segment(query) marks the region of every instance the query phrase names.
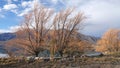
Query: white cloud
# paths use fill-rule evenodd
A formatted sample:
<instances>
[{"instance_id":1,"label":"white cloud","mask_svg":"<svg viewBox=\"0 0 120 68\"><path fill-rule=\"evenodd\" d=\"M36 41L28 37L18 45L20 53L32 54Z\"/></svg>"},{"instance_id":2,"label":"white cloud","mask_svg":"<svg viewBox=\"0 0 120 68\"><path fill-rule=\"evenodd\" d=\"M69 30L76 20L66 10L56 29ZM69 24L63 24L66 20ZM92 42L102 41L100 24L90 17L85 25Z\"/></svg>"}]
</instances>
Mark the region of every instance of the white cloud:
<instances>
[{"instance_id":1,"label":"white cloud","mask_svg":"<svg viewBox=\"0 0 120 68\"><path fill-rule=\"evenodd\" d=\"M6 29L6 30L4 29L0 29L0 33L2 33L11 32L11 31Z\"/></svg>"},{"instance_id":2,"label":"white cloud","mask_svg":"<svg viewBox=\"0 0 120 68\"><path fill-rule=\"evenodd\" d=\"M119 20L120 22L120 12L119 14L120 10L120 6L119 8L120 4L120 0L69 0L69 1L67 0L66 1L65 5L68 7L75 6L77 10L75 11L80 11L84 12L84 14L88 17L87 20L88 21L84 21L88 24L92 24L93 25L89 25L85 26L84 30L82 31L86 34L90 34L99 36L103 34L104 32L110 28L120 28L118 25L120 25Z\"/></svg>"},{"instance_id":3,"label":"white cloud","mask_svg":"<svg viewBox=\"0 0 120 68\"><path fill-rule=\"evenodd\" d=\"M94 35L99 35L100 36L101 35L107 30L111 28L118 28L118 25L120 25L118 21L120 21L118 18L120 18L120 14L119 11L120 13L120 8L117 2L112 3L111 1L92 1L88 3L89 4L84 5L81 7L79 8L85 12L86 16L88 16L87 23L93 23L93 25L86 26L84 30L85 33L88 34L86 33Z\"/></svg>"},{"instance_id":4,"label":"white cloud","mask_svg":"<svg viewBox=\"0 0 120 68\"><path fill-rule=\"evenodd\" d=\"M60 2L66 6L63 6L67 8L70 7L76 7L76 10L74 11L80 11L84 12L84 14L88 17L86 21L84 21L88 24L92 24L90 25L85 26L85 29L82 31L87 34L88 32L88 34L99 35L103 34L103 31L104 33L107 29L112 28L118 28L120 24L119 21L120 21L119 17L120 19L120 0L45 0L47 1L53 4L51 5L55 7L51 7L55 9L57 8L58 10L60 7L59 8L57 7L62 5L61 4L57 2ZM15 9L19 6L18 6L14 4L13 3L11 7L11 4L12 0L10 0L9 0L9 4L5 5L3 8L7 10L10 10L15 13L19 15L17 16L22 16L26 14L30 11L31 11L34 5L33 5L35 1L36 0L25 1L23 0L21 4L20 7L22 7L23 9L19 11ZM19 1L17 0L13 0L14 1ZM50 4L46 4L44 5L48 5ZM43 2L46 3L48 2ZM60 5L57 5L58 4Z\"/></svg>"},{"instance_id":5,"label":"white cloud","mask_svg":"<svg viewBox=\"0 0 120 68\"><path fill-rule=\"evenodd\" d=\"M27 8L24 10L19 14L17 15L19 16L23 16L28 13L30 13L28 12L32 10L32 8Z\"/></svg>"},{"instance_id":6,"label":"white cloud","mask_svg":"<svg viewBox=\"0 0 120 68\"><path fill-rule=\"evenodd\" d=\"M119 24L118 21L120 21L118 18L120 18L120 6L119 8L120 4L120 0L50 0L54 6L55 5L59 3L57 2L60 2L66 6L66 8L71 7L76 7L76 10L74 10L78 12L79 11L85 12L83 13L88 17L86 21L85 20L86 24L91 24L93 25L88 25L84 27L86 28L82 31L85 33L96 35L102 35L106 30L110 28L115 28L119 26L115 24ZM18 15L21 16L22 16L27 13L32 9L30 7L25 9ZM24 8L25 7L28 5L30 5L31 2L34 3L31 1L32 2L27 1L29 2L24 2L21 4ZM57 6L51 8L57 9L55 8L59 6Z\"/></svg>"},{"instance_id":7,"label":"white cloud","mask_svg":"<svg viewBox=\"0 0 120 68\"><path fill-rule=\"evenodd\" d=\"M21 5L23 6L21 7L25 7L23 8L30 6L31 6L32 2L33 1L23 1Z\"/></svg>"},{"instance_id":8,"label":"white cloud","mask_svg":"<svg viewBox=\"0 0 120 68\"><path fill-rule=\"evenodd\" d=\"M7 4L5 5L4 5L3 9L8 10L10 10L18 8L16 4Z\"/></svg>"},{"instance_id":9,"label":"white cloud","mask_svg":"<svg viewBox=\"0 0 120 68\"><path fill-rule=\"evenodd\" d=\"M15 32L21 27L17 25L15 26L11 26L9 29L10 31Z\"/></svg>"},{"instance_id":10,"label":"white cloud","mask_svg":"<svg viewBox=\"0 0 120 68\"><path fill-rule=\"evenodd\" d=\"M18 15L18 10L17 9L14 9L10 11L14 13L17 15Z\"/></svg>"},{"instance_id":11,"label":"white cloud","mask_svg":"<svg viewBox=\"0 0 120 68\"><path fill-rule=\"evenodd\" d=\"M90 17L90 19L92 19L94 21L100 21L104 20L104 21L109 19L112 20L114 20L109 18L114 17L115 17L120 15L119 12L120 12L120 8L115 2L114 4L109 2L101 1L94 1L92 2L91 2L87 4L80 7L79 10L80 10L84 11L86 15Z\"/></svg>"},{"instance_id":12,"label":"white cloud","mask_svg":"<svg viewBox=\"0 0 120 68\"><path fill-rule=\"evenodd\" d=\"M35 0L25 1L23 1L21 0L21 4L18 4L18 7L16 4L12 4L12 0L8 0L7 0L8 2L8 4L4 5L3 8L4 10L9 11L14 13L18 16L23 16L28 13L28 12L32 10L34 2L35 2ZM19 1L17 0L13 0L14 1ZM37 1L38 0L36 0L36 1Z\"/></svg>"},{"instance_id":13,"label":"white cloud","mask_svg":"<svg viewBox=\"0 0 120 68\"><path fill-rule=\"evenodd\" d=\"M17 26L12 26L8 29L0 29L0 33L12 32L16 32L20 27L20 26L15 25Z\"/></svg>"},{"instance_id":14,"label":"white cloud","mask_svg":"<svg viewBox=\"0 0 120 68\"><path fill-rule=\"evenodd\" d=\"M30 12L28 11L31 11L33 9L35 1L36 2L40 2L36 0L37 1L34 0L32 1L23 1L21 4L21 5L24 9L23 10L19 12L18 16L23 16L28 13Z\"/></svg>"}]
</instances>

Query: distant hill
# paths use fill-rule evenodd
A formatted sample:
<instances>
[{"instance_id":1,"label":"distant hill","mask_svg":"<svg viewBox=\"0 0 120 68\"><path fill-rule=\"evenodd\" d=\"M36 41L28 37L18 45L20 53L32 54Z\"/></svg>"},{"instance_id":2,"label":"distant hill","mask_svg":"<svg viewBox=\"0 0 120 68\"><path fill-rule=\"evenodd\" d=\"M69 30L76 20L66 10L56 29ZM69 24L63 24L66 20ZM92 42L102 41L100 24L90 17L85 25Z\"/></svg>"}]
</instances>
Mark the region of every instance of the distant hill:
<instances>
[{"instance_id":1,"label":"distant hill","mask_svg":"<svg viewBox=\"0 0 120 68\"><path fill-rule=\"evenodd\" d=\"M0 41L7 41L12 39L16 37L17 36L13 33L4 33L0 34Z\"/></svg>"},{"instance_id":2,"label":"distant hill","mask_svg":"<svg viewBox=\"0 0 120 68\"><path fill-rule=\"evenodd\" d=\"M79 33L78 32L77 37L78 39L87 41L93 43L93 44L97 42L97 40L101 39L100 38L91 36L86 35Z\"/></svg>"},{"instance_id":3,"label":"distant hill","mask_svg":"<svg viewBox=\"0 0 120 68\"><path fill-rule=\"evenodd\" d=\"M77 32L74 33L76 34L72 34L71 37L78 39L77 40L90 42L91 43L93 44L97 42L97 40L101 39L98 37L91 36L87 35ZM55 30L51 30L50 33L52 35L54 31ZM69 30L65 30L65 32L69 32ZM61 31L60 29L59 31Z\"/></svg>"},{"instance_id":4,"label":"distant hill","mask_svg":"<svg viewBox=\"0 0 120 68\"><path fill-rule=\"evenodd\" d=\"M6 53L4 47L4 46L7 41L12 39L16 37L17 36L13 33L1 33L0 36L0 53Z\"/></svg>"},{"instance_id":5,"label":"distant hill","mask_svg":"<svg viewBox=\"0 0 120 68\"><path fill-rule=\"evenodd\" d=\"M5 53L4 47L5 43L15 38L16 38L16 37L15 33L4 33L0 34L0 53ZM96 43L99 38L85 35L80 33L79 33L75 36L80 40L84 40L92 43L92 44Z\"/></svg>"},{"instance_id":6,"label":"distant hill","mask_svg":"<svg viewBox=\"0 0 120 68\"><path fill-rule=\"evenodd\" d=\"M97 37L89 36L79 33L78 33L76 37L81 40L85 40L91 42L92 43L96 43L99 38ZM1 34L0 35L0 43L2 43L2 42L10 40L16 38L16 37L15 33L3 33Z\"/></svg>"}]
</instances>

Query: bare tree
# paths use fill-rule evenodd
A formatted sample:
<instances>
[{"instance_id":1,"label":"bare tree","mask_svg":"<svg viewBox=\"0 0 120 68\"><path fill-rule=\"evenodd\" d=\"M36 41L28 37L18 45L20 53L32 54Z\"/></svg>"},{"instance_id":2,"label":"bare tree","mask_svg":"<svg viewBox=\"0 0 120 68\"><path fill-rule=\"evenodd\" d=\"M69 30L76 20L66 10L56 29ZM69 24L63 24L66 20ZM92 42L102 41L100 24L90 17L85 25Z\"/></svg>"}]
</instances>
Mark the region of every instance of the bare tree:
<instances>
[{"instance_id":1,"label":"bare tree","mask_svg":"<svg viewBox=\"0 0 120 68\"><path fill-rule=\"evenodd\" d=\"M48 9L44 7L42 7L38 4L35 4L33 11L29 12L31 13L26 14L23 22L20 28L16 33L17 37L16 40L13 40L17 43L15 44L18 45L22 48L28 53L33 55L38 56L39 52L45 48L46 48L46 45L51 45L49 44L52 40L52 45L50 49L51 51L55 53L55 51L59 51L59 53L60 53L62 57L63 55L63 53L67 46L72 41L74 41L71 39L74 39L74 35L76 35L81 27L82 21L85 18L81 12L77 13L79 14L74 15L72 14L74 9L70 9L70 8L59 12L54 14L56 15L53 18L52 15L54 15L52 10ZM49 35L50 37L49 33L52 26L52 30L51 30L53 33L49 39ZM48 27L47 25L49 24L50 26ZM50 21L50 25L49 23Z\"/></svg>"},{"instance_id":2,"label":"bare tree","mask_svg":"<svg viewBox=\"0 0 120 68\"><path fill-rule=\"evenodd\" d=\"M96 48L97 51L99 51L106 52L104 51L109 52L116 52L120 51L120 30L116 29L111 29L109 30L108 30L98 42L97 44L98 46Z\"/></svg>"},{"instance_id":3,"label":"bare tree","mask_svg":"<svg viewBox=\"0 0 120 68\"><path fill-rule=\"evenodd\" d=\"M33 55L38 56L39 52L43 50L46 44L46 35L50 29L52 27L50 26L46 28L45 26L48 24L51 17L53 13L53 11L47 8L43 7L42 8L39 4L35 4L34 7L33 11L32 11L29 13L25 15L23 23L22 23L20 28L16 33L17 37L15 41L20 47L24 48L24 50L28 53Z\"/></svg>"},{"instance_id":4,"label":"bare tree","mask_svg":"<svg viewBox=\"0 0 120 68\"><path fill-rule=\"evenodd\" d=\"M53 22L53 32L54 30L53 35L55 36L51 38L56 42L54 44L56 45L57 49L61 55L62 57L63 55L64 49L66 49L66 48L68 44L68 43L72 41L71 39L73 39L76 33L77 34L79 30L80 27L81 29L82 22L84 18L85 18L81 12L80 12L74 16L73 17L73 13L72 15L74 9L69 9L71 8L64 10L56 14L54 19Z\"/></svg>"}]
</instances>

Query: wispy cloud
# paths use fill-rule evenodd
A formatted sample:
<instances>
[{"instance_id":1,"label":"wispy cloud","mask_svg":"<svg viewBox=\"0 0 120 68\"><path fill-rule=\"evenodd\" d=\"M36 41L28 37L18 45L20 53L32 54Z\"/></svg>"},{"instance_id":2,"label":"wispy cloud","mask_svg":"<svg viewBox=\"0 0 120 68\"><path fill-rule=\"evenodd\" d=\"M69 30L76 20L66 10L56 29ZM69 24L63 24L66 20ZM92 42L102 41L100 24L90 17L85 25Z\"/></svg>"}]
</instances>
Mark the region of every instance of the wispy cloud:
<instances>
[{"instance_id":1,"label":"wispy cloud","mask_svg":"<svg viewBox=\"0 0 120 68\"><path fill-rule=\"evenodd\" d=\"M118 25L120 25L119 20L120 22L120 19L118 19L120 16L120 12L119 14L120 10L120 6L119 8L120 4L120 0L118 3L118 0L114 0L114 3L113 0L106 0L108 1L103 0L99 1L98 0L94 0L92 1L91 1L85 4L78 8L78 9L83 11L88 18L86 23L92 23L97 25L95 25L85 26L85 29L83 31L86 33L84 34L89 34L101 36L105 31L111 28L118 28Z\"/></svg>"},{"instance_id":2,"label":"wispy cloud","mask_svg":"<svg viewBox=\"0 0 120 68\"><path fill-rule=\"evenodd\" d=\"M18 16L23 16L28 13L30 12L28 11L31 11L33 9L35 1L34 0L32 1L24 1L21 3L21 7L24 9L20 11L19 12Z\"/></svg>"},{"instance_id":3,"label":"wispy cloud","mask_svg":"<svg viewBox=\"0 0 120 68\"><path fill-rule=\"evenodd\" d=\"M11 32L15 32L21 27L17 25L13 26L12 26L7 29L0 29L0 33Z\"/></svg>"},{"instance_id":4,"label":"wispy cloud","mask_svg":"<svg viewBox=\"0 0 120 68\"><path fill-rule=\"evenodd\" d=\"M2 8L0 8L0 18L4 18L5 17L2 13Z\"/></svg>"},{"instance_id":5,"label":"wispy cloud","mask_svg":"<svg viewBox=\"0 0 120 68\"><path fill-rule=\"evenodd\" d=\"M10 30L4 29L0 29L0 33L12 32Z\"/></svg>"},{"instance_id":6,"label":"wispy cloud","mask_svg":"<svg viewBox=\"0 0 120 68\"><path fill-rule=\"evenodd\" d=\"M119 8L120 4L120 0L65 0L64 4L66 5L66 9L68 7L76 7L76 11L79 11L84 12L85 16L87 17L86 24L90 24L90 23L93 25L89 25L85 26L84 30L82 32L89 35L90 33L90 35L101 36L104 32L110 28L120 28L120 27L117 26L120 25L119 20L120 22L120 19L117 18L120 18L120 12L119 14L120 10L120 6Z\"/></svg>"},{"instance_id":7,"label":"wispy cloud","mask_svg":"<svg viewBox=\"0 0 120 68\"><path fill-rule=\"evenodd\" d=\"M23 16L29 12L29 11L33 9L31 8L26 8L26 9L20 12L21 13L17 15L19 16Z\"/></svg>"},{"instance_id":8,"label":"wispy cloud","mask_svg":"<svg viewBox=\"0 0 120 68\"><path fill-rule=\"evenodd\" d=\"M3 9L8 10L10 10L18 8L16 4L7 4L5 5L4 5Z\"/></svg>"},{"instance_id":9,"label":"wispy cloud","mask_svg":"<svg viewBox=\"0 0 120 68\"><path fill-rule=\"evenodd\" d=\"M17 25L13 26L12 26L8 29L13 32L14 32L18 30L21 26Z\"/></svg>"},{"instance_id":10,"label":"wispy cloud","mask_svg":"<svg viewBox=\"0 0 120 68\"><path fill-rule=\"evenodd\" d=\"M23 1L21 4L22 7L24 8L29 7L33 7L31 6L33 3L33 1Z\"/></svg>"},{"instance_id":11,"label":"wispy cloud","mask_svg":"<svg viewBox=\"0 0 120 68\"><path fill-rule=\"evenodd\" d=\"M56 10L59 11L62 9L72 7L76 7L76 10L74 11L79 11L84 12L85 16L87 17L86 24L92 24L90 25L86 25L83 31L83 33L87 34L98 35L100 36L101 35L107 30L110 28L120 28L119 25L120 25L119 20L120 22L120 0L39 0L40 3L45 6ZM13 3L18 1L20 0L6 0L7 2L8 3L4 5L3 8L0 8L0 11L4 10L13 12L14 13L18 16L22 16L21 17L28 13L28 12L32 10L34 2L35 2L35 0L31 0L27 1L28 0L23 0L19 1L22 3L17 4ZM1 12L0 17L4 17L4 16Z\"/></svg>"}]
</instances>

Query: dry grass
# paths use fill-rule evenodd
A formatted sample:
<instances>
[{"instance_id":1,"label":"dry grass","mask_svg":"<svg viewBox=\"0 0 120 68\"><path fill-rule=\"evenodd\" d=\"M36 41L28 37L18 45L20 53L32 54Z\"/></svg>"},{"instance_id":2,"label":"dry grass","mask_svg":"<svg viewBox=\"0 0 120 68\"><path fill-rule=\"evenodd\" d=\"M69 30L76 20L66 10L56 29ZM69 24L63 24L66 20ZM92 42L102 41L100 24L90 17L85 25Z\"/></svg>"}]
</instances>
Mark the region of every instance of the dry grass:
<instances>
[{"instance_id":1,"label":"dry grass","mask_svg":"<svg viewBox=\"0 0 120 68\"><path fill-rule=\"evenodd\" d=\"M47 61L37 60L33 62L29 63L25 59L23 60L16 58L0 59L0 68L75 68L73 67L78 68L112 68L110 67L115 68L113 67L119 68L120 64L120 58L116 57L118 58L114 57L93 57L89 58L88 57L84 58L76 58L76 60L66 60L60 61L62 60Z\"/></svg>"}]
</instances>

